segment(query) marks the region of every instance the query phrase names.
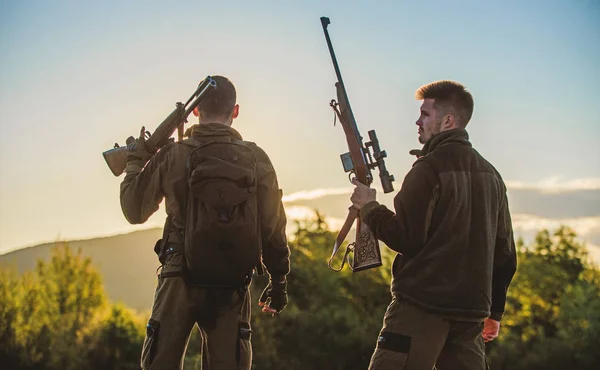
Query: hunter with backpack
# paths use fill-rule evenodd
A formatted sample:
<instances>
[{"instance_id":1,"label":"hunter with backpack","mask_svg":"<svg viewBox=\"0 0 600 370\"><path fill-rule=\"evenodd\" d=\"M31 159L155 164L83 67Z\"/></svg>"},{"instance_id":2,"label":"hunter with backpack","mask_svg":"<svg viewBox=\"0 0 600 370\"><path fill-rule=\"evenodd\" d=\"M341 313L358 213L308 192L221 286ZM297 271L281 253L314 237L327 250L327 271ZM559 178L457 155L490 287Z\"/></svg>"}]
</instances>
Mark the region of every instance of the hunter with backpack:
<instances>
[{"instance_id":1,"label":"hunter with backpack","mask_svg":"<svg viewBox=\"0 0 600 370\"><path fill-rule=\"evenodd\" d=\"M250 369L252 360L249 287L253 273L262 274L265 267L271 279L258 301L264 312L277 314L287 305L286 276L290 271L289 252L285 230L287 224L276 173L267 154L254 143L245 141L230 124L239 115L235 86L224 76L212 76L218 87L208 93L193 112L199 119L186 139L165 145L154 155L145 150L144 128L135 143L129 145L124 179L120 191L121 206L126 219L132 224L143 224L157 209L164 198L167 215L163 235L155 247L161 266L150 319L147 326L141 359L142 369L166 369L181 368L188 339L192 329L197 323L203 338L203 369Z\"/></svg>"}]
</instances>

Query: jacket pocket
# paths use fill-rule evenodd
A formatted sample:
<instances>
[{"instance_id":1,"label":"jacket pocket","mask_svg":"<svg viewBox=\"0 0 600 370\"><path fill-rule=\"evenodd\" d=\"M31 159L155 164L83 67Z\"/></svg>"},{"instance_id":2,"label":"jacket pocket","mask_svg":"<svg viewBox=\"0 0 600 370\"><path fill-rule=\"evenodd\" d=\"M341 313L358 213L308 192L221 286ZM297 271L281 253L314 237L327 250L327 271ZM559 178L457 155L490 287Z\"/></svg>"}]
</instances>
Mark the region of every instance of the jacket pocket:
<instances>
[{"instance_id":1,"label":"jacket pocket","mask_svg":"<svg viewBox=\"0 0 600 370\"><path fill-rule=\"evenodd\" d=\"M153 361L156 354L156 350L158 342L159 335L160 323L154 319L150 318L146 327L146 335L143 346L142 350L141 363L141 368L145 370L149 369Z\"/></svg>"}]
</instances>

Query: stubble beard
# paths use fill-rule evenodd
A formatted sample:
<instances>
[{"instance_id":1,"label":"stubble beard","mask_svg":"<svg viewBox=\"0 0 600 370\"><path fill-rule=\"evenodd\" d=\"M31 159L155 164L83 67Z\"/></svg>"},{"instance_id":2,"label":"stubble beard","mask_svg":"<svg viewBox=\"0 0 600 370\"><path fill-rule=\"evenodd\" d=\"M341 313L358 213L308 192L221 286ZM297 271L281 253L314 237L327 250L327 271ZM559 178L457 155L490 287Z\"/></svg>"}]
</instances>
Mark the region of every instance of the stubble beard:
<instances>
[{"instance_id":1,"label":"stubble beard","mask_svg":"<svg viewBox=\"0 0 600 370\"><path fill-rule=\"evenodd\" d=\"M421 134L419 134L418 140L421 144L425 144L434 137L441 132L442 120L440 119L434 123L433 128L431 135L427 138L425 138L425 130L423 130Z\"/></svg>"}]
</instances>

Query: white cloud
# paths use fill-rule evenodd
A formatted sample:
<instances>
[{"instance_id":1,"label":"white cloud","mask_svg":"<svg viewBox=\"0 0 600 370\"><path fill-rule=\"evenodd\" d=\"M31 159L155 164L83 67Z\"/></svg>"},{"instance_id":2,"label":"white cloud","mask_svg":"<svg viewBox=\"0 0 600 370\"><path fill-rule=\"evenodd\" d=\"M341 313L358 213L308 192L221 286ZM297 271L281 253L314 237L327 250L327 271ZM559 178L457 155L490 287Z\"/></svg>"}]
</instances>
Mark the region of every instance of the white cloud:
<instances>
[{"instance_id":1,"label":"white cloud","mask_svg":"<svg viewBox=\"0 0 600 370\"><path fill-rule=\"evenodd\" d=\"M553 231L564 225L573 229L576 233L579 240L585 243L593 259L600 264L600 211L590 213L594 216L586 217L544 217L544 214L539 215L528 213L535 209L528 206L521 212L512 214L513 226L516 236L521 237L528 243L532 241L536 233L542 229ZM314 218L315 214L312 207L293 203L307 201L308 206L315 200L340 195L350 195L354 187L341 187L339 188L324 188L297 192L289 194L283 197L286 211L289 220L304 220ZM577 179L565 181L561 181L557 176L534 183L507 181L508 189L528 189L553 194L572 192L579 190L600 190L600 179ZM319 200L319 209L324 216L326 221L332 230L339 230L343 224L347 209L339 209L328 205ZM290 236L294 233L294 225L291 221L288 231ZM580 203L572 203L576 207L581 207ZM327 216L332 214L338 217Z\"/></svg>"},{"instance_id":2,"label":"white cloud","mask_svg":"<svg viewBox=\"0 0 600 370\"><path fill-rule=\"evenodd\" d=\"M590 236L596 234L600 234L600 216L590 217L566 218L562 219L546 218L529 214L512 214L513 227L515 231L528 232L536 232L541 229L545 229L552 230L556 229L562 225L565 225L571 228L581 237Z\"/></svg>"},{"instance_id":3,"label":"white cloud","mask_svg":"<svg viewBox=\"0 0 600 370\"><path fill-rule=\"evenodd\" d=\"M565 225L573 229L580 238L592 237L600 235L600 216L592 217L567 218L561 219L546 218L529 214L512 214L513 228L516 233L535 233L542 229L554 230L558 229L561 225ZM285 210L289 220L305 220L315 218L315 213L312 208L305 206L287 206ZM339 229L343 225L344 219L325 216L325 220L333 230Z\"/></svg>"},{"instance_id":4,"label":"white cloud","mask_svg":"<svg viewBox=\"0 0 600 370\"><path fill-rule=\"evenodd\" d=\"M600 178L583 178L567 180L562 180L560 176L549 177L536 182L506 181L506 184L509 189L522 190L537 190L546 193L559 193L586 190L600 190ZM353 191L354 187L340 187L338 188L323 188L301 191L289 194L283 196L283 201L286 203L305 200L310 200L337 195L350 195ZM381 193L382 189L375 185L371 187Z\"/></svg>"},{"instance_id":5,"label":"white cloud","mask_svg":"<svg viewBox=\"0 0 600 370\"><path fill-rule=\"evenodd\" d=\"M515 237L522 237L528 243L532 241L536 233L542 229L553 231L564 225L568 226L576 232L578 240L584 242L593 260L600 264L600 246L596 245L600 242L600 216L592 217L564 218L558 219L542 217L530 214L519 213L512 215L513 227L515 233ZM315 213L313 209L306 206L293 205L286 207L286 214L289 221L313 219L315 217ZM344 220L340 218L333 217L329 217L325 215L324 219L331 230L338 230L342 227ZM294 222L288 222L288 235L291 239L296 231ZM352 230L349 234L350 240L355 226L354 224Z\"/></svg>"},{"instance_id":6,"label":"white cloud","mask_svg":"<svg viewBox=\"0 0 600 370\"><path fill-rule=\"evenodd\" d=\"M293 193L286 195L284 195L282 199L284 203L288 203L300 200L310 200L334 195L338 195L351 194L354 188L350 187L345 187L343 188L324 188L311 190L301 191Z\"/></svg>"},{"instance_id":7,"label":"white cloud","mask_svg":"<svg viewBox=\"0 0 600 370\"><path fill-rule=\"evenodd\" d=\"M285 210L287 218L291 221L300 220L314 219L315 215L315 212L312 208L304 206L286 206ZM324 220L331 230L339 230L342 226L344 222L341 218L329 217L325 215Z\"/></svg>"},{"instance_id":8,"label":"white cloud","mask_svg":"<svg viewBox=\"0 0 600 370\"><path fill-rule=\"evenodd\" d=\"M305 190L297 192L284 195L282 199L284 203L290 203L298 201L311 200L322 198L329 196L344 195L350 196L354 192L354 187L340 187L338 188L322 188L310 190ZM370 187L376 190L379 196L383 194L383 190L380 186L372 184Z\"/></svg>"},{"instance_id":9,"label":"white cloud","mask_svg":"<svg viewBox=\"0 0 600 370\"><path fill-rule=\"evenodd\" d=\"M291 220L301 220L313 218L315 216L315 212L309 207L301 206L287 206L285 210L287 218Z\"/></svg>"},{"instance_id":10,"label":"white cloud","mask_svg":"<svg viewBox=\"0 0 600 370\"><path fill-rule=\"evenodd\" d=\"M285 210L288 221L286 229L286 233L289 240L293 240L297 229L296 225L294 221L301 221L310 219L314 219L316 214L312 208L304 206L287 206ZM330 230L340 230L344 222L344 220L337 218L332 217L324 216L324 220Z\"/></svg>"},{"instance_id":11,"label":"white cloud","mask_svg":"<svg viewBox=\"0 0 600 370\"><path fill-rule=\"evenodd\" d=\"M587 247L591 258L596 264L600 265L600 246L588 243L587 242Z\"/></svg>"},{"instance_id":12,"label":"white cloud","mask_svg":"<svg viewBox=\"0 0 600 370\"><path fill-rule=\"evenodd\" d=\"M530 183L518 181L506 181L506 185L510 189L538 190L547 193L559 193L572 191L589 190L600 190L600 178L585 178L566 180L562 180L560 176L555 176L549 178L538 181L539 182Z\"/></svg>"},{"instance_id":13,"label":"white cloud","mask_svg":"<svg viewBox=\"0 0 600 370\"><path fill-rule=\"evenodd\" d=\"M600 246L597 244L600 243L600 216L590 217L564 218L560 219L550 218L546 218L529 214L512 214L513 228L516 236L522 237L527 244L532 242L537 232L542 229L546 229L552 232L563 225L567 226L574 230L577 236L577 239L585 244L590 256L596 263L600 263Z\"/></svg>"}]
</instances>

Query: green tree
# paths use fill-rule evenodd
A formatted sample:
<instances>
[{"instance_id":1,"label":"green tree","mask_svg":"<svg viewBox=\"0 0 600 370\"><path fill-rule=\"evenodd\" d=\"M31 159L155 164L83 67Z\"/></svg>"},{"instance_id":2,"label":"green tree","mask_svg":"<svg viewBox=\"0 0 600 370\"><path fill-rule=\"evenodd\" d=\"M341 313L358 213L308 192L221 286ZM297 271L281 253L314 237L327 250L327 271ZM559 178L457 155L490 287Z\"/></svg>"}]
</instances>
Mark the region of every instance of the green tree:
<instances>
[{"instance_id":1,"label":"green tree","mask_svg":"<svg viewBox=\"0 0 600 370\"><path fill-rule=\"evenodd\" d=\"M115 304L110 307L104 316L97 325L92 326L86 339L86 346L88 353L87 358L89 361L91 369L97 370L108 369L118 370L135 369L139 369L140 358L144 335L145 320L137 315L130 309L121 304Z\"/></svg>"},{"instance_id":2,"label":"green tree","mask_svg":"<svg viewBox=\"0 0 600 370\"><path fill-rule=\"evenodd\" d=\"M575 232L564 225L552 233L547 230L541 230L537 235L532 245L526 246L522 240L518 240L518 267L517 272L508 292L506 313L503 319L499 338L488 345L493 369L562 369L567 368L590 369L599 367L598 359L591 355L591 347L582 340L582 333L592 340L599 335L598 326L590 324L590 320L598 318L595 308L598 303L598 279L593 278L599 271L588 262L588 255L585 246L576 240ZM591 368L584 364L595 364Z\"/></svg>"},{"instance_id":3,"label":"green tree","mask_svg":"<svg viewBox=\"0 0 600 370\"><path fill-rule=\"evenodd\" d=\"M99 272L93 267L90 259L83 257L80 249L75 253L64 243L52 248L50 261L38 261L35 269L18 276L14 271L6 269L0 270L0 319L0 362L16 369L93 369L88 360L90 347L84 338L98 338L105 339L114 325L127 331L120 336L131 340L128 346L122 341L115 341L113 346L119 346L118 351L126 351L120 358L128 360L133 352L131 347L139 344L140 333L143 329L143 323L137 321L133 323L124 308L117 306L111 310L104 322L95 333L90 332L94 322L101 320L107 309L107 301ZM118 337L110 337L105 343ZM131 328L137 325L137 330Z\"/></svg>"},{"instance_id":4,"label":"green tree","mask_svg":"<svg viewBox=\"0 0 600 370\"><path fill-rule=\"evenodd\" d=\"M571 363L576 365L577 369L596 369L600 367L600 352L596 349L600 339L600 270L591 268L583 272L576 283L568 287L561 301L561 308L557 323L558 331L557 339L566 345L566 352L570 355Z\"/></svg>"},{"instance_id":5,"label":"green tree","mask_svg":"<svg viewBox=\"0 0 600 370\"><path fill-rule=\"evenodd\" d=\"M19 297L20 285L20 280L13 269L0 269L0 363L9 368L16 368L20 362L20 358L22 350L18 342L17 335L17 325L19 314L18 306L17 302Z\"/></svg>"},{"instance_id":6,"label":"green tree","mask_svg":"<svg viewBox=\"0 0 600 370\"><path fill-rule=\"evenodd\" d=\"M383 314L390 299L388 274L389 266L353 273L346 267L340 272L334 272L326 265L337 234L329 229L318 212L315 219L297 224L298 230L290 242L292 270L288 277L289 304L281 316L273 318L254 308L253 316L254 340L254 365L259 369L364 369L368 366L382 322ZM256 279L253 285L254 302L267 282L267 277L263 276Z\"/></svg>"},{"instance_id":7,"label":"green tree","mask_svg":"<svg viewBox=\"0 0 600 370\"><path fill-rule=\"evenodd\" d=\"M17 334L17 341L20 348L22 365L27 368L38 369L44 369L50 358L51 333L50 324L53 319L45 310L47 294L44 293L38 277L35 272L25 272L21 278L16 309L19 313L14 328Z\"/></svg>"},{"instance_id":8,"label":"green tree","mask_svg":"<svg viewBox=\"0 0 600 370\"><path fill-rule=\"evenodd\" d=\"M106 298L100 273L92 265L91 258L84 258L80 248L75 255L67 244L62 243L53 248L50 262L38 261L35 272L38 278L42 298L43 310L39 310L39 315L47 326L42 330L49 335L49 345L44 356L45 363L51 368L72 369L81 369L85 367L81 349L78 345L83 331L94 314L105 306ZM43 348L41 344L33 346Z\"/></svg>"}]
</instances>

